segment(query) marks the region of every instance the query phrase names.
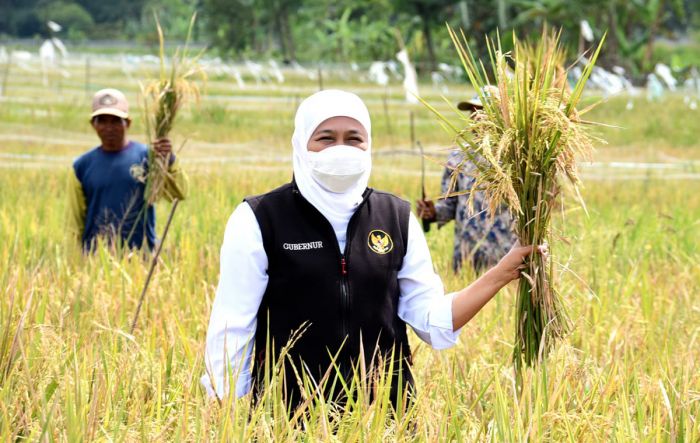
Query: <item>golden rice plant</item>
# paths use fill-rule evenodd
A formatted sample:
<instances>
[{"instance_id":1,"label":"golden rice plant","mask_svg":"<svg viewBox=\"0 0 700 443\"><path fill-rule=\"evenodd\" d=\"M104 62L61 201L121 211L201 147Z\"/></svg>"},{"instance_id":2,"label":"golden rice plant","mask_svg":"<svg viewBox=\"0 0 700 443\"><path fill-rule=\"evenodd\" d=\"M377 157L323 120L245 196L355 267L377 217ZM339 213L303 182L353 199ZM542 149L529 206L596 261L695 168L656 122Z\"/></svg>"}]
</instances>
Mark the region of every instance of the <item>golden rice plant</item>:
<instances>
[{"instance_id":1,"label":"golden rice plant","mask_svg":"<svg viewBox=\"0 0 700 443\"><path fill-rule=\"evenodd\" d=\"M144 103L145 126L149 143L152 147L154 140L167 137L171 131L179 111L188 101L198 102L200 97L200 90L197 80L206 81L206 74L199 62L203 51L191 56L189 45L196 17L195 13L191 19L185 44L183 48L178 48L172 58L169 70L166 65L166 60L163 30L157 17L155 17L160 47L159 55L160 61L159 76L140 86ZM148 170L148 179L146 185L146 198L147 204L153 204L157 199L164 185L164 181L167 174L169 160L158 155L151 149L149 153Z\"/></svg>"},{"instance_id":2,"label":"golden rice plant","mask_svg":"<svg viewBox=\"0 0 700 443\"><path fill-rule=\"evenodd\" d=\"M541 37L533 43L519 40L514 34L514 50L504 52L499 41L487 40L489 59L486 64L475 59L463 32L459 35L452 29L448 29L468 78L477 91L484 107L469 118L463 118L465 127L456 127L432 108L445 124L456 133L456 141L463 152L465 160L474 163L474 191L483 191L489 202L489 210L492 215L501 207L507 208L514 217L516 233L521 244L534 245L549 243L551 215L561 200L560 190L564 181L571 183L579 196L576 158L592 153L594 139L589 132L590 123L581 117L593 107L577 110L583 90L603 43L597 47L577 83L569 87L564 63L566 55L560 41L560 33L551 32L544 28ZM515 341L513 359L518 375L523 365L532 366L543 359L555 343L566 334L570 326L554 281L554 260L546 261L541 254L532 254L518 284ZM474 193L468 199L472 212Z\"/></svg>"}]
</instances>

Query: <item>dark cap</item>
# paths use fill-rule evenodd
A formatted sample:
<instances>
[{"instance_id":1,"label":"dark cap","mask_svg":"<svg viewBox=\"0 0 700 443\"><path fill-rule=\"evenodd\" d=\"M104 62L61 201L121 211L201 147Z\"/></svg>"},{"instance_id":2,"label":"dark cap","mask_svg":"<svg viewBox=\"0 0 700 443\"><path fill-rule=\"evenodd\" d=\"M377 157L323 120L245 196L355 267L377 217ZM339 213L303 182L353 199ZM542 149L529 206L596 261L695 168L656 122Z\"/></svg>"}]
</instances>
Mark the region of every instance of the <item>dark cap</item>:
<instances>
[{"instance_id":1,"label":"dark cap","mask_svg":"<svg viewBox=\"0 0 700 443\"><path fill-rule=\"evenodd\" d=\"M459 102L457 105L457 108L462 111L471 111L471 112L482 109L483 105L477 94L469 100Z\"/></svg>"}]
</instances>

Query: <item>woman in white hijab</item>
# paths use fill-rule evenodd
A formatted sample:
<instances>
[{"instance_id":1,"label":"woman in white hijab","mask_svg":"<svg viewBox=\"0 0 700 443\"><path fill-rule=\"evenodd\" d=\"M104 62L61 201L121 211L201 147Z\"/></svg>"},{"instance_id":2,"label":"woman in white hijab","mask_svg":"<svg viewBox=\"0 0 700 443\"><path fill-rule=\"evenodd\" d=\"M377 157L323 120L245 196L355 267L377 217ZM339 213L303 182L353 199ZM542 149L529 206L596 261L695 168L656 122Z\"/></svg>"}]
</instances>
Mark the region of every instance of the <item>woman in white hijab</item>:
<instances>
[{"instance_id":1,"label":"woman in white hijab","mask_svg":"<svg viewBox=\"0 0 700 443\"><path fill-rule=\"evenodd\" d=\"M406 323L434 349L445 349L455 344L460 330L503 286L519 276L525 258L534 248L515 246L497 265L465 289L445 296L441 279L435 274L425 237L407 202L394 196L367 188L371 167L371 124L368 110L358 95L338 90L325 90L308 97L298 108L292 140L294 181L266 194L245 199L235 210L228 221L221 251L220 279L209 323L205 361L208 373L201 379L209 394L220 397L233 390L240 397L261 384L257 373L264 367L266 347L277 355L295 331L302 331L288 357L285 387L289 403L293 406L300 400L298 379L291 375L302 370L317 384L327 375L332 355L339 373L348 378L363 351L366 364L393 355L404 385L412 386ZM405 388L394 382L392 395L395 402ZM338 393L323 392L338 399Z\"/></svg>"}]
</instances>

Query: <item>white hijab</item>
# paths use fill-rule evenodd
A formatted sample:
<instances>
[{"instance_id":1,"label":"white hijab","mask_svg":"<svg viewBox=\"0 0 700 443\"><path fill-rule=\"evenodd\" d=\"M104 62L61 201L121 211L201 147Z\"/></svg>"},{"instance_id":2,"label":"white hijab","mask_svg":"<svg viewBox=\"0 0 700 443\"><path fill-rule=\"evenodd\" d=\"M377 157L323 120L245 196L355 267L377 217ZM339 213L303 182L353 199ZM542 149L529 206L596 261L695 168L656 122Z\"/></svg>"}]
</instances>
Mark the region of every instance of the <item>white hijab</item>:
<instances>
[{"instance_id":1,"label":"white hijab","mask_svg":"<svg viewBox=\"0 0 700 443\"><path fill-rule=\"evenodd\" d=\"M340 116L349 117L358 121L366 130L368 135L367 144L367 153L371 156L371 125L369 113L363 101L355 94L339 90L324 90L314 94L307 98L300 104L295 117L295 130L292 137L293 153L293 167L295 180L301 194L331 223L342 251L345 244L346 231L349 220L362 200L362 196L367 186L371 170L371 165L354 185L347 191L343 193L334 193L326 190L312 177L307 146L312 134L321 123L330 118Z\"/></svg>"}]
</instances>

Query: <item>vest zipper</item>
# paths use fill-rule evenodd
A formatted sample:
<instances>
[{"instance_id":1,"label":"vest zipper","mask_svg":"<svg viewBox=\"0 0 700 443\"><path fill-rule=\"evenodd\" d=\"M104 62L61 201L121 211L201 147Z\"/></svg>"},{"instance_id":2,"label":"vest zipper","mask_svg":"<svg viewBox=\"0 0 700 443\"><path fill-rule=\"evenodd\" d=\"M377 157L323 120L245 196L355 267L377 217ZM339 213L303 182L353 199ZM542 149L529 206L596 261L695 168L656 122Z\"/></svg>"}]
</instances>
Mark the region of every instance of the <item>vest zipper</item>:
<instances>
[{"instance_id":1,"label":"vest zipper","mask_svg":"<svg viewBox=\"0 0 700 443\"><path fill-rule=\"evenodd\" d=\"M342 336L347 339L347 343L346 348L354 349L355 337L349 336L348 319L348 315L352 309L352 300L350 295L349 284L348 265L350 248L356 225L360 208L350 217L346 232L346 239L345 250L341 252L341 282L342 318L341 322L342 326Z\"/></svg>"},{"instance_id":2,"label":"vest zipper","mask_svg":"<svg viewBox=\"0 0 700 443\"><path fill-rule=\"evenodd\" d=\"M347 265L351 238L354 233L354 227L356 223L357 216L373 191L370 187L364 192L362 201L350 219L346 231L346 241L345 250L341 251L334 240L339 256L340 254L341 274L340 286L341 294L341 335L343 340L353 341L349 335L348 326L348 314L351 310L352 302L350 298L349 283ZM294 183L293 193L297 195L321 217L326 223L332 238L335 240L335 233L332 226L325 218L311 203L306 200L298 189ZM347 349L350 342L343 347Z\"/></svg>"},{"instance_id":3,"label":"vest zipper","mask_svg":"<svg viewBox=\"0 0 700 443\"><path fill-rule=\"evenodd\" d=\"M341 335L344 340L349 339L348 334L347 314L350 306L348 277L347 266L345 256L345 254L341 253L341 279L340 283L341 301L342 312L341 313Z\"/></svg>"}]
</instances>

